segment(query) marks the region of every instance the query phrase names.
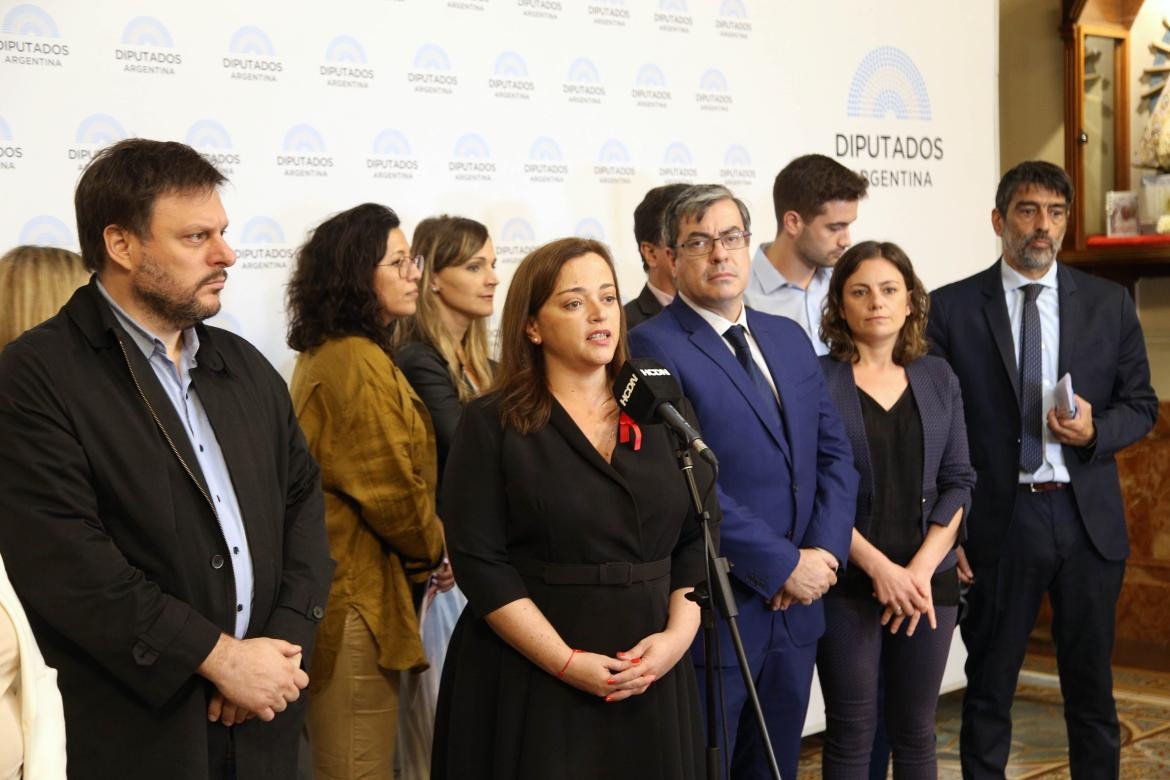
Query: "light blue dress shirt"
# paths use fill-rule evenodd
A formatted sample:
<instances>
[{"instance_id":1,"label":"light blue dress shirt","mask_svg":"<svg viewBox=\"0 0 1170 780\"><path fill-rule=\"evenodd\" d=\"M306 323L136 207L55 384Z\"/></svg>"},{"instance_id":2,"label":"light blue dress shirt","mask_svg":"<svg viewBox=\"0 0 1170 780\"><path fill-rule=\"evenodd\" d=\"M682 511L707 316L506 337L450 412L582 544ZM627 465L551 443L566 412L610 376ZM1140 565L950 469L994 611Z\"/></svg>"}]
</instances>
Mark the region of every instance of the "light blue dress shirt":
<instances>
[{"instance_id":1,"label":"light blue dress shirt","mask_svg":"<svg viewBox=\"0 0 1170 780\"><path fill-rule=\"evenodd\" d=\"M226 462L210 421L191 381L190 372L197 365L196 356L200 343L193 327L182 332L181 370L170 360L164 342L138 323L116 303L99 281L97 285L121 325L146 358L184 425L215 507L218 522L229 550L236 590L236 616L234 636L239 640L245 636L250 619L254 589L253 566L242 516Z\"/></svg>"},{"instance_id":2,"label":"light blue dress shirt","mask_svg":"<svg viewBox=\"0 0 1170 780\"><path fill-rule=\"evenodd\" d=\"M762 244L757 249L752 261L750 278L745 294L747 305L756 310L793 319L805 331L818 355L828 354L828 348L819 336L822 304L827 296L832 271L828 268L816 268L807 289L790 282L776 269L766 255L766 251L770 244Z\"/></svg>"},{"instance_id":3,"label":"light blue dress shirt","mask_svg":"<svg viewBox=\"0 0 1170 780\"><path fill-rule=\"evenodd\" d=\"M1048 412L1055 404L1059 351L1060 318L1057 267L1055 261L1042 278L1033 280L1015 270L1001 258L1000 263L1002 281L1013 340L1015 362L1019 366L1020 346L1024 300L1023 286L1037 282L1044 287L1037 299L1041 328L1043 440L1043 461L1039 469L1031 474L1020 472L1019 482L1023 484L1037 482L1070 482L1070 477L1064 461L1062 446L1047 425ZM1074 389L1076 377L1072 377Z\"/></svg>"}]
</instances>

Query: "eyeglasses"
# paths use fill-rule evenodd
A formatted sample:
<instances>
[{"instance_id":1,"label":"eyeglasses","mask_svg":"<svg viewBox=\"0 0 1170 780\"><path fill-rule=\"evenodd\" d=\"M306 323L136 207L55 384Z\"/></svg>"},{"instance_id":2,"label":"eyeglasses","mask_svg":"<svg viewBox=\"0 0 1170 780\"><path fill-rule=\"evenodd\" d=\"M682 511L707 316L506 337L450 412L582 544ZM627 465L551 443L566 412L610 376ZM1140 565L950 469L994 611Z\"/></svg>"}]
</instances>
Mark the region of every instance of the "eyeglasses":
<instances>
[{"instance_id":1,"label":"eyeglasses","mask_svg":"<svg viewBox=\"0 0 1170 780\"><path fill-rule=\"evenodd\" d=\"M396 268L401 278L408 278L410 274L410 270L412 266L421 272L426 258L422 255L417 255L412 257L408 257L403 254L399 254L394 256L391 260L377 263L377 266Z\"/></svg>"},{"instance_id":2,"label":"eyeglasses","mask_svg":"<svg viewBox=\"0 0 1170 780\"><path fill-rule=\"evenodd\" d=\"M702 236L696 236L671 246L682 254L691 257L707 257L713 249L716 240L728 251L741 249L747 246L751 233L747 231L732 231L716 237Z\"/></svg>"}]
</instances>

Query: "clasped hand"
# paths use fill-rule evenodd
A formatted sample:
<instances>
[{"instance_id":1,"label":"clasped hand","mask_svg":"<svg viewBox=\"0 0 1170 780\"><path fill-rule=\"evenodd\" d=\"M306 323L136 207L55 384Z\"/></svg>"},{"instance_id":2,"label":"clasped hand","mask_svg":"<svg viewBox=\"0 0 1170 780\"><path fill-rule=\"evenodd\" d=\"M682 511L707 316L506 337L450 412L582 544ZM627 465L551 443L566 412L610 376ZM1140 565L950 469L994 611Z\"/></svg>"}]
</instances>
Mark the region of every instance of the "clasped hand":
<instances>
[{"instance_id":1,"label":"clasped hand","mask_svg":"<svg viewBox=\"0 0 1170 780\"><path fill-rule=\"evenodd\" d=\"M652 683L671 670L690 646L690 640L680 632L664 631L647 636L627 651L619 652L613 657L587 652L576 653L561 676L564 681L582 691L602 697L608 702L616 702L644 693Z\"/></svg>"},{"instance_id":2,"label":"clasped hand","mask_svg":"<svg viewBox=\"0 0 1170 780\"><path fill-rule=\"evenodd\" d=\"M262 637L241 641L222 634L215 647L199 668L199 673L211 681L217 689L209 704L208 717L210 721L219 721L226 726L238 724L255 716L269 722L290 703L297 700L309 681L308 675L301 669L302 649L284 640Z\"/></svg>"},{"instance_id":3,"label":"clasped hand","mask_svg":"<svg viewBox=\"0 0 1170 780\"><path fill-rule=\"evenodd\" d=\"M836 558L826 551L814 548L801 548L799 561L782 588L771 599L769 603L772 610L785 610L793 603L798 602L807 605L820 598L837 582L836 574L838 566Z\"/></svg>"},{"instance_id":4,"label":"clasped hand","mask_svg":"<svg viewBox=\"0 0 1170 780\"><path fill-rule=\"evenodd\" d=\"M904 567L887 560L871 577L875 588L874 596L884 607L881 622L883 626L889 625L891 634L896 633L905 621L907 626L906 635L912 636L924 614L931 628L937 627L931 588L931 572L923 572L913 565Z\"/></svg>"}]
</instances>

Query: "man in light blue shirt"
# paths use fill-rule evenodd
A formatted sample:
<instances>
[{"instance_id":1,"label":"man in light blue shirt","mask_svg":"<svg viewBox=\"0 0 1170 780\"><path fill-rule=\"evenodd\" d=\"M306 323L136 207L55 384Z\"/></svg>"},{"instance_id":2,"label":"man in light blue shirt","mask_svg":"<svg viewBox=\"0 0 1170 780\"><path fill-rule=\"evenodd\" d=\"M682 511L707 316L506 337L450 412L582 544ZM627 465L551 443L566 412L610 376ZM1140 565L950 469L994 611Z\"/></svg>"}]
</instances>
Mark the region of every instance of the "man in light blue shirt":
<instances>
[{"instance_id":1,"label":"man in light blue shirt","mask_svg":"<svg viewBox=\"0 0 1170 780\"><path fill-rule=\"evenodd\" d=\"M810 154L795 159L779 172L774 182L773 199L777 225L776 240L759 246L753 259L746 299L749 306L757 310L786 317L797 322L809 337L818 355L827 354L828 350L819 335L821 308L828 289L832 268L851 243L850 226L857 218L858 201L866 195L868 183L865 178L824 155Z\"/></svg>"}]
</instances>

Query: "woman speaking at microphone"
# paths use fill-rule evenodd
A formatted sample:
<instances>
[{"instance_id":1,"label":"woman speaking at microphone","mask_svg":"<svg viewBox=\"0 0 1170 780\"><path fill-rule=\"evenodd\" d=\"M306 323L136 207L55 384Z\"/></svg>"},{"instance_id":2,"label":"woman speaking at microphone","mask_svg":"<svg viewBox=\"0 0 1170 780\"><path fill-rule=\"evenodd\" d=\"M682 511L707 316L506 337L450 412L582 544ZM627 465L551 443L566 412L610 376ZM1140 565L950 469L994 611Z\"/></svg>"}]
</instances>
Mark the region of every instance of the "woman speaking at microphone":
<instances>
[{"instance_id":1,"label":"woman speaking at microphone","mask_svg":"<svg viewBox=\"0 0 1170 780\"><path fill-rule=\"evenodd\" d=\"M490 393L468 405L449 454L442 490L449 554L469 603L452 635L440 689L432 765L434 778L634 778L638 780L702 778L703 740L694 671L686 655L699 624L699 609L685 596L706 573L702 534L683 478L676 468L672 436L660 425L635 426L620 414L610 386L627 356L624 321L611 258L602 243L570 237L539 247L517 267L508 292L500 330L501 365ZM712 478L705 470L696 476L702 490Z\"/></svg>"}]
</instances>

